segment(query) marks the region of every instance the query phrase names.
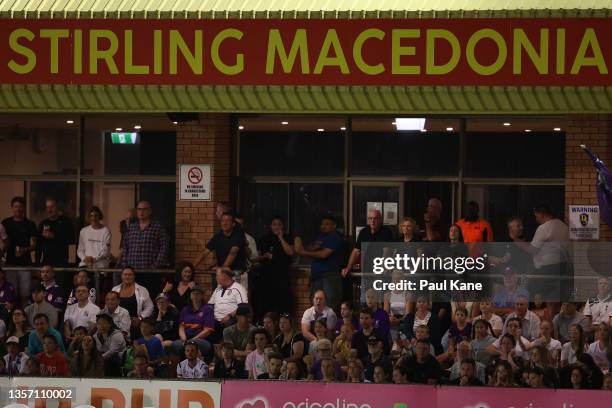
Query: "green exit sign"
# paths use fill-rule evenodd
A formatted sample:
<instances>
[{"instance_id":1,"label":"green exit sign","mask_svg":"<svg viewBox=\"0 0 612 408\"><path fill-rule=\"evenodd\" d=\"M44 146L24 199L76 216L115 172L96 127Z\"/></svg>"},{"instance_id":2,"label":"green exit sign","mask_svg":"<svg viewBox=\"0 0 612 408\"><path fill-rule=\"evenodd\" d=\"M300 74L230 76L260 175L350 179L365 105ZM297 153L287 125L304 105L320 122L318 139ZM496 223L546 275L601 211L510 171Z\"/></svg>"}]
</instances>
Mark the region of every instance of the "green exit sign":
<instances>
[{"instance_id":1,"label":"green exit sign","mask_svg":"<svg viewBox=\"0 0 612 408\"><path fill-rule=\"evenodd\" d=\"M136 144L137 142L138 137L138 133L136 132L112 132L111 135L111 139L113 144Z\"/></svg>"}]
</instances>

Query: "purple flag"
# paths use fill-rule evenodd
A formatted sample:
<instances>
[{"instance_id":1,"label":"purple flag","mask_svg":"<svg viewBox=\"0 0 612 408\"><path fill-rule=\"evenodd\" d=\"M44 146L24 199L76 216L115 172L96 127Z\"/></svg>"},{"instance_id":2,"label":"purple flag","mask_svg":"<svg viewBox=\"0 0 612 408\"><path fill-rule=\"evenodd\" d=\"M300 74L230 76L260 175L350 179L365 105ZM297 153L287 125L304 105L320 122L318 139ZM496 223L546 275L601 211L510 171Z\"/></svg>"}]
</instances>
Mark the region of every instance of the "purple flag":
<instances>
[{"instance_id":1,"label":"purple flag","mask_svg":"<svg viewBox=\"0 0 612 408\"><path fill-rule=\"evenodd\" d=\"M600 159L585 146L587 145L579 145L588 155L591 159L597 171L596 184L597 195L601 213L604 220L611 229L612 227L612 174L606 167L603 161Z\"/></svg>"}]
</instances>

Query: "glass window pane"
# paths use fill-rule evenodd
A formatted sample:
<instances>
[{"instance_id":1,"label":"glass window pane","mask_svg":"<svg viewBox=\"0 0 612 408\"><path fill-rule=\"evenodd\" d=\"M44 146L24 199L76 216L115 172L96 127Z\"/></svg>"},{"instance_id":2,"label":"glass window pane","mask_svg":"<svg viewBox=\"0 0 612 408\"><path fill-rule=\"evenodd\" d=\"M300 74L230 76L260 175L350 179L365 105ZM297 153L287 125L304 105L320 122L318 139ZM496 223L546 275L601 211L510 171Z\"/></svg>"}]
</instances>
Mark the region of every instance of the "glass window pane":
<instances>
[{"instance_id":1,"label":"glass window pane","mask_svg":"<svg viewBox=\"0 0 612 408\"><path fill-rule=\"evenodd\" d=\"M319 231L321 218L326 215L330 215L336 218L337 228L342 235L344 231L343 210L343 184L311 183L313 184L291 184L291 228L294 233L302 237L305 242L312 242Z\"/></svg>"},{"instance_id":2,"label":"glass window pane","mask_svg":"<svg viewBox=\"0 0 612 408\"><path fill-rule=\"evenodd\" d=\"M245 183L240 186L240 198L239 211L245 218L247 226L246 228L253 236L257 238L264 234L269 221L272 216L279 215L285 219L286 223L288 222L288 185L284 183Z\"/></svg>"},{"instance_id":3,"label":"glass window pane","mask_svg":"<svg viewBox=\"0 0 612 408\"><path fill-rule=\"evenodd\" d=\"M353 229L349 235L356 237L355 230L356 227L365 227L367 224L367 202L378 202L382 203L387 202L393 202L398 203L398 211L401 211L400 198L400 188L397 186L365 186L357 185L353 187Z\"/></svg>"}]
</instances>

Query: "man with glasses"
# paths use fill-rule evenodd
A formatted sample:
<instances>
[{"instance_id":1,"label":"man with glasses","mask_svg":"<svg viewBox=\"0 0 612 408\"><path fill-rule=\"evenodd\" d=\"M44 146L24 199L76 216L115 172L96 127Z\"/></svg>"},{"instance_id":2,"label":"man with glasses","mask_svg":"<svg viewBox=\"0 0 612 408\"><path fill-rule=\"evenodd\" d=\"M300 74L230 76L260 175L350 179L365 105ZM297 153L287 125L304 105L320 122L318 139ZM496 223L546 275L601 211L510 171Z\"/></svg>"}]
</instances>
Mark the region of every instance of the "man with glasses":
<instances>
[{"instance_id":1,"label":"man with glasses","mask_svg":"<svg viewBox=\"0 0 612 408\"><path fill-rule=\"evenodd\" d=\"M136 269L155 269L167 266L168 242L166 231L160 223L151 219L152 212L151 205L148 201L140 201L137 206L137 222L129 224L125 239L121 258L119 266L121 268L128 265ZM142 283L148 288L155 285L156 275L149 276L143 275Z\"/></svg>"}]
</instances>

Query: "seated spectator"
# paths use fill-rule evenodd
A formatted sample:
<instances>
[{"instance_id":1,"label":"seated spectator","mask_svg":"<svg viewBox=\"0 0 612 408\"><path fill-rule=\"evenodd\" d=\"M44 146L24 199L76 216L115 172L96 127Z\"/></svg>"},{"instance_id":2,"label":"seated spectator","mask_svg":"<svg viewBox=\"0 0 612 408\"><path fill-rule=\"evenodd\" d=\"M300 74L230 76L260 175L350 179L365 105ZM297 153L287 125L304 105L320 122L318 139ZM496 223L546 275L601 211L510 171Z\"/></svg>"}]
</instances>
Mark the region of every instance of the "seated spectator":
<instances>
[{"instance_id":1,"label":"seated spectator","mask_svg":"<svg viewBox=\"0 0 612 408\"><path fill-rule=\"evenodd\" d=\"M20 351L24 351L28 353L27 349L28 345L29 337L31 330L32 330L27 318L25 311L22 309L16 308L12 310L10 317L10 323L8 327L6 337L17 337L19 341L19 347Z\"/></svg>"},{"instance_id":2,"label":"seated spectator","mask_svg":"<svg viewBox=\"0 0 612 408\"><path fill-rule=\"evenodd\" d=\"M364 369L363 364L361 360L356 358L349 359L348 366L347 378L346 382L351 383L364 383Z\"/></svg>"},{"instance_id":3,"label":"seated spectator","mask_svg":"<svg viewBox=\"0 0 612 408\"><path fill-rule=\"evenodd\" d=\"M612 391L612 372L607 372L609 373L605 374L603 382L602 390L605 390Z\"/></svg>"},{"instance_id":4,"label":"seated spectator","mask_svg":"<svg viewBox=\"0 0 612 408\"><path fill-rule=\"evenodd\" d=\"M248 298L245 288L240 284L233 280L234 274L230 268L216 268L216 280L218 285L212 294L208 303L214 306L214 317L219 327L223 328L234 324L236 312L240 304L248 303Z\"/></svg>"},{"instance_id":5,"label":"seated spectator","mask_svg":"<svg viewBox=\"0 0 612 408\"><path fill-rule=\"evenodd\" d=\"M569 341L564 344L561 351L561 367L565 367L572 364L575 364L577 360L577 356L583 353L587 352L588 348L585 342L583 327L579 324L573 324L568 328Z\"/></svg>"},{"instance_id":6,"label":"seated spectator","mask_svg":"<svg viewBox=\"0 0 612 408\"><path fill-rule=\"evenodd\" d=\"M58 376L64 376L68 375L68 363L64 353L58 349L58 341L54 335L50 334L45 334L43 337L43 351L36 355L36 359L40 366L40 375L53 377Z\"/></svg>"},{"instance_id":7,"label":"seated spectator","mask_svg":"<svg viewBox=\"0 0 612 408\"><path fill-rule=\"evenodd\" d=\"M177 378L177 369L182 357L178 352L170 347L167 350L167 361L159 368L158 373L158 378L169 379L173 379Z\"/></svg>"},{"instance_id":8,"label":"seated spectator","mask_svg":"<svg viewBox=\"0 0 612 408\"><path fill-rule=\"evenodd\" d=\"M282 314L280 317L279 324L280 334L274 339L273 343L278 346L280 352L284 358L293 358L301 360L305 352L306 342L303 335L299 332L295 332L293 317L289 314Z\"/></svg>"},{"instance_id":9,"label":"seated spectator","mask_svg":"<svg viewBox=\"0 0 612 408\"><path fill-rule=\"evenodd\" d=\"M583 314L587 319L587 323L591 333L594 332L598 325L602 323L607 323L611 322L612 314L612 294L609 289L609 278L605 277L600 277L597 281L597 295L592 297L588 298L584 307Z\"/></svg>"},{"instance_id":10,"label":"seated spectator","mask_svg":"<svg viewBox=\"0 0 612 408\"><path fill-rule=\"evenodd\" d=\"M70 361L69 369L71 377L77 377L100 378L104 377L104 362L100 354L96 348L96 344L92 336L86 335L82 339L78 347Z\"/></svg>"},{"instance_id":11,"label":"seated spectator","mask_svg":"<svg viewBox=\"0 0 612 408\"><path fill-rule=\"evenodd\" d=\"M585 316L577 310L576 304L572 302L564 302L561 306L561 310L552 320L554 328L554 337L562 343L565 343L569 341L569 335L568 331L570 326L576 324L582 326L583 331L587 331L588 327L588 322Z\"/></svg>"},{"instance_id":12,"label":"seated spectator","mask_svg":"<svg viewBox=\"0 0 612 408\"><path fill-rule=\"evenodd\" d=\"M513 374L512 369L508 361L504 360L500 360L495 366L494 372L489 381L489 386L498 387L515 387L516 385Z\"/></svg>"},{"instance_id":13,"label":"seated spectator","mask_svg":"<svg viewBox=\"0 0 612 408\"><path fill-rule=\"evenodd\" d=\"M470 341L472 334L472 326L468 319L468 313L466 309L462 308L457 308L454 315L455 317L454 322L444 335L442 338L442 346L445 351L450 349L455 350L458 344L464 341Z\"/></svg>"},{"instance_id":14,"label":"seated spectator","mask_svg":"<svg viewBox=\"0 0 612 408\"><path fill-rule=\"evenodd\" d=\"M119 293L119 305L128 311L131 321L131 337L134 338L138 336L138 327L142 319L151 316L153 311L153 305L148 290L144 287L135 282L135 270L129 266L125 266L121 273L121 284L112 288L112 291Z\"/></svg>"},{"instance_id":15,"label":"seated spectator","mask_svg":"<svg viewBox=\"0 0 612 408\"><path fill-rule=\"evenodd\" d=\"M334 363L333 359L329 358L324 358L321 360L320 367L321 377L320 381L325 383L336 382L340 379L337 375L337 372L334 367Z\"/></svg>"},{"instance_id":16,"label":"seated spectator","mask_svg":"<svg viewBox=\"0 0 612 408\"><path fill-rule=\"evenodd\" d=\"M5 364L6 370L6 374L9 376L16 376L24 374L28 359L29 359L26 353L19 350L19 339L13 335L6 340L6 346L7 354L2 358Z\"/></svg>"},{"instance_id":17,"label":"seated spectator","mask_svg":"<svg viewBox=\"0 0 612 408\"><path fill-rule=\"evenodd\" d=\"M250 351L247 348L252 332L257 328L250 323L250 309L248 305L244 304L239 306L236 311L236 323L233 325L228 327L223 330L223 341L225 342L232 343L233 347L233 355L242 362Z\"/></svg>"},{"instance_id":18,"label":"seated spectator","mask_svg":"<svg viewBox=\"0 0 612 408\"><path fill-rule=\"evenodd\" d=\"M577 356L577 361L576 365L579 365L582 369L584 374L584 378L585 388L592 389L601 389L603 382L603 374L601 369L597 365L593 359L588 353L583 353Z\"/></svg>"},{"instance_id":19,"label":"seated spectator","mask_svg":"<svg viewBox=\"0 0 612 408\"><path fill-rule=\"evenodd\" d=\"M402 367L397 366L393 368L392 379L394 384L408 384L407 374L403 369Z\"/></svg>"},{"instance_id":20,"label":"seated spectator","mask_svg":"<svg viewBox=\"0 0 612 408\"><path fill-rule=\"evenodd\" d=\"M345 323L342 327L339 335L335 339L332 347L334 359L339 362L341 366L345 367L351 357L351 346L352 338L354 331L353 326L349 323Z\"/></svg>"},{"instance_id":21,"label":"seated spectator","mask_svg":"<svg viewBox=\"0 0 612 408\"><path fill-rule=\"evenodd\" d=\"M81 229L78 242L77 255L80 260L79 266L82 267L86 266L90 268L108 268L111 258L111 233L108 227L104 226L101 222L104 216L100 208L94 206L89 209L88 214L89 225ZM95 298L91 301L95 304ZM83 284L79 282L77 285Z\"/></svg>"},{"instance_id":22,"label":"seated spectator","mask_svg":"<svg viewBox=\"0 0 612 408\"><path fill-rule=\"evenodd\" d=\"M352 356L362 359L368 355L367 341L371 335L375 335L380 338L384 338L384 335L378 330L374 328L374 313L370 308L366 307L360 311L360 322L361 330L356 331L353 335L351 342Z\"/></svg>"},{"instance_id":23,"label":"seated spectator","mask_svg":"<svg viewBox=\"0 0 612 408\"><path fill-rule=\"evenodd\" d=\"M430 353L430 343L420 339L416 344L416 348L415 355L404 360L402 367L407 374L408 372L408 381L411 383L424 384L438 384L441 376L441 367L437 360Z\"/></svg>"},{"instance_id":24,"label":"seated spectator","mask_svg":"<svg viewBox=\"0 0 612 408\"><path fill-rule=\"evenodd\" d=\"M472 376L477 378L483 386L486 378L486 367L483 363L478 362L471 358L472 352L470 345L466 340L458 344L457 349L456 356L452 366L450 368L450 374L449 378L451 382L461 377L462 363L466 360L472 361L474 370ZM459 385L465 385L464 383Z\"/></svg>"},{"instance_id":25,"label":"seated spectator","mask_svg":"<svg viewBox=\"0 0 612 408\"><path fill-rule=\"evenodd\" d=\"M171 347L173 342L179 339L179 329L180 313L174 305L170 304L168 295L164 293L159 293L156 298L156 307L154 310L153 316L155 325L154 330L156 334L155 335L161 340L164 347Z\"/></svg>"},{"instance_id":26,"label":"seated spectator","mask_svg":"<svg viewBox=\"0 0 612 408\"><path fill-rule=\"evenodd\" d=\"M371 288L366 291L366 306L372 310L374 314L374 327L378 330L384 335L387 340L391 339L390 334L390 326L389 315L384 309L380 308L380 299L379 292L374 290L375 289Z\"/></svg>"},{"instance_id":27,"label":"seated spectator","mask_svg":"<svg viewBox=\"0 0 612 408\"><path fill-rule=\"evenodd\" d=\"M318 345L319 341L324 340L329 340L327 332L327 323L325 318L321 318L316 320L314 326L314 332L317 339L310 341L309 346L308 354L312 356L315 360L319 358L317 353L318 349Z\"/></svg>"},{"instance_id":28,"label":"seated spectator","mask_svg":"<svg viewBox=\"0 0 612 408\"><path fill-rule=\"evenodd\" d=\"M527 340L532 341L536 340L540 335L540 320L537 315L528 309L529 303L527 297L521 295L517 295L515 303L514 311L506 317L503 334L507 332L507 325L509 320L513 318L518 318L521 324L521 330L522 334Z\"/></svg>"},{"instance_id":29,"label":"seated spectator","mask_svg":"<svg viewBox=\"0 0 612 408\"><path fill-rule=\"evenodd\" d=\"M80 286L84 286L88 288L89 292L89 299L91 304L96 304L97 298L96 290L94 287L90 287L90 280L87 271L83 270L79 270L75 275L73 279L73 288L70 293L67 300L67 306L73 305L78 302L76 294L76 289Z\"/></svg>"},{"instance_id":30,"label":"seated spectator","mask_svg":"<svg viewBox=\"0 0 612 408\"><path fill-rule=\"evenodd\" d=\"M514 340L515 346L513 354L525 360L529 359L529 350L535 346L521 335L521 323L519 319L515 317L516 318L510 318L506 323L506 331ZM493 356L501 354L500 348L501 338L499 338L487 348L487 352Z\"/></svg>"},{"instance_id":31,"label":"seated spectator","mask_svg":"<svg viewBox=\"0 0 612 408\"><path fill-rule=\"evenodd\" d=\"M516 338L506 332L499 340L499 354L491 358L488 369L489 375L493 373L498 362L503 361L507 362L511 369L513 374L518 378L523 367L524 369L525 361L522 357L518 356L516 351L517 343Z\"/></svg>"},{"instance_id":32,"label":"seated spectator","mask_svg":"<svg viewBox=\"0 0 612 408\"><path fill-rule=\"evenodd\" d=\"M540 324L540 330L541 336L533 342L536 345L543 345L550 354L553 361L558 361L562 347L561 342L554 338L552 338L553 332L553 324L549 321L542 321Z\"/></svg>"},{"instance_id":33,"label":"seated spectator","mask_svg":"<svg viewBox=\"0 0 612 408\"><path fill-rule=\"evenodd\" d=\"M264 315L262 323L262 327L268 331L272 339L274 339L278 336L279 332L279 315L275 312L269 312Z\"/></svg>"},{"instance_id":34,"label":"seated spectator","mask_svg":"<svg viewBox=\"0 0 612 408\"><path fill-rule=\"evenodd\" d=\"M179 311L189 304L190 300L190 292L196 284L195 281L194 265L188 262L183 262L177 267L174 279L174 281L168 281L163 289L163 293L167 294L171 304L175 306Z\"/></svg>"},{"instance_id":35,"label":"seated spectator","mask_svg":"<svg viewBox=\"0 0 612 408\"><path fill-rule=\"evenodd\" d=\"M6 280L6 276L4 272L0 266L0 302L6 309L10 311L15 304L17 297L16 291L14 287L11 283ZM0 260L2 257L2 253L0 250ZM1 225L0 223L0 228L2 228Z\"/></svg>"},{"instance_id":36,"label":"seated spectator","mask_svg":"<svg viewBox=\"0 0 612 408\"><path fill-rule=\"evenodd\" d=\"M375 336L371 336L368 340L368 355L363 360L365 381L374 382L374 371L375 367L379 366L383 368L385 378L389 377L392 371L392 364L389 358L384 355L384 349L382 339Z\"/></svg>"},{"instance_id":37,"label":"seated spectator","mask_svg":"<svg viewBox=\"0 0 612 408\"><path fill-rule=\"evenodd\" d=\"M407 340L412 340L415 336L415 332L416 328L422 325L425 325L429 327L429 334L430 340L437 352L441 352L441 346L438 342L442 333L439 332L439 322L430 310L430 302L425 297L419 296L416 302L416 309L414 313L408 314L404 320L404 328L403 332L405 335Z\"/></svg>"},{"instance_id":38,"label":"seated spectator","mask_svg":"<svg viewBox=\"0 0 612 408\"><path fill-rule=\"evenodd\" d=\"M393 352L397 353L401 360L415 355L416 345L419 340L430 342L430 353L432 356L436 356L436 352L434 347L431 343L429 337L429 327L425 325L421 325L416 328L415 333L415 337L409 340L401 338L394 343L394 348Z\"/></svg>"},{"instance_id":39,"label":"seated spectator","mask_svg":"<svg viewBox=\"0 0 612 408\"><path fill-rule=\"evenodd\" d=\"M186 306L180 313L179 322L179 339L173 342L172 347L179 352L183 349L184 344L188 341L197 344L203 357L207 361L211 361L212 357L212 346L208 338L214 333L215 329L214 313L210 305L203 303L203 293L201 287L195 286L191 291L190 298L192 303Z\"/></svg>"},{"instance_id":40,"label":"seated spectator","mask_svg":"<svg viewBox=\"0 0 612 408\"><path fill-rule=\"evenodd\" d=\"M74 327L82 326L87 328L91 334L95 330L96 322L96 316L100 313L100 308L96 305L90 302L88 287L84 286L79 286L76 290L76 294L78 302L67 307L64 317L64 335L67 340L71 339L72 331Z\"/></svg>"},{"instance_id":41,"label":"seated spectator","mask_svg":"<svg viewBox=\"0 0 612 408\"><path fill-rule=\"evenodd\" d=\"M535 367L530 369L526 372L528 377L526 385L531 388L546 388L544 377L544 373L542 369L538 367Z\"/></svg>"},{"instance_id":42,"label":"seated spectator","mask_svg":"<svg viewBox=\"0 0 612 408\"><path fill-rule=\"evenodd\" d=\"M313 296L313 306L306 310L303 315L301 323L302 333L308 342L316 340L316 336L314 333L314 327L315 321L322 318L326 318L326 324L329 332L333 332L336 326L337 317L334 311L330 308L326 306L326 298L325 293L321 290L317 290Z\"/></svg>"},{"instance_id":43,"label":"seated spectator","mask_svg":"<svg viewBox=\"0 0 612 408\"><path fill-rule=\"evenodd\" d=\"M71 333L70 342L68 346L67 353L70 360L79 347L83 337L87 335L89 331L86 327L80 326L76 326Z\"/></svg>"},{"instance_id":44,"label":"seated spectator","mask_svg":"<svg viewBox=\"0 0 612 408\"><path fill-rule=\"evenodd\" d=\"M119 292L111 291L106 294L105 299L105 306L100 312L100 314L107 314L111 316L115 324L126 336L130 334L131 321L129 312L124 308L120 306L120 296Z\"/></svg>"},{"instance_id":45,"label":"seated spectator","mask_svg":"<svg viewBox=\"0 0 612 408\"><path fill-rule=\"evenodd\" d=\"M506 267L503 272L503 287L499 292L494 295L493 300L494 312L503 318L514 310L518 295L528 300L529 294L525 288L518 286L518 282L517 273L515 269L511 267Z\"/></svg>"},{"instance_id":46,"label":"seated spectator","mask_svg":"<svg viewBox=\"0 0 612 408\"><path fill-rule=\"evenodd\" d=\"M36 358L29 358L26 364L26 367L24 371L23 375L29 377L36 377L40 376L40 365Z\"/></svg>"},{"instance_id":47,"label":"seated spectator","mask_svg":"<svg viewBox=\"0 0 612 408\"><path fill-rule=\"evenodd\" d=\"M281 375L281 379L291 381L299 381L304 379L304 372L303 365L300 360L292 358L288 360L287 359L285 372Z\"/></svg>"},{"instance_id":48,"label":"seated spectator","mask_svg":"<svg viewBox=\"0 0 612 408\"><path fill-rule=\"evenodd\" d=\"M276 380L280 379L281 371L283 363L283 358L281 354L277 353L271 353L268 357L266 366L267 372L259 375L257 379Z\"/></svg>"},{"instance_id":49,"label":"seated spectator","mask_svg":"<svg viewBox=\"0 0 612 408\"><path fill-rule=\"evenodd\" d=\"M359 323L358 318L355 314L355 309L353 303L349 301L345 301L341 303L340 312L341 318L336 320L335 336L340 335L341 327L345 324L350 323L355 330L359 330Z\"/></svg>"},{"instance_id":50,"label":"seated spectator","mask_svg":"<svg viewBox=\"0 0 612 408\"><path fill-rule=\"evenodd\" d=\"M610 366L610 362L608 359L612 345L612 328L605 323L601 322L597 327L595 334L595 341L589 345L588 352L593 358L596 363L602 370L606 369Z\"/></svg>"},{"instance_id":51,"label":"seated spectator","mask_svg":"<svg viewBox=\"0 0 612 408\"><path fill-rule=\"evenodd\" d=\"M48 317L44 314L37 314L34 318L34 328L35 330L30 333L28 339L28 353L30 357L36 356L43 351L43 337L48 334L53 335L56 339L60 349L63 353L65 351L61 334L55 329L50 326Z\"/></svg>"},{"instance_id":52,"label":"seated spectator","mask_svg":"<svg viewBox=\"0 0 612 408\"><path fill-rule=\"evenodd\" d=\"M373 378L373 382L376 384L382 384L389 383L389 376L390 378L389 372L385 366L381 365L375 365L374 368Z\"/></svg>"},{"instance_id":53,"label":"seated spectator","mask_svg":"<svg viewBox=\"0 0 612 408\"><path fill-rule=\"evenodd\" d=\"M264 347L271 342L268 332L262 328L257 328L252 333L252 342L256 348L247 355L245 362L245 370L248 376L248 379L257 379L262 374L266 373L267 369L265 363Z\"/></svg>"},{"instance_id":54,"label":"seated spectator","mask_svg":"<svg viewBox=\"0 0 612 408\"><path fill-rule=\"evenodd\" d=\"M492 303L490 298L482 298L479 303L479 309L481 314L473 319L472 324L475 324L476 320L482 319L486 320L492 327L492 331L491 336L498 337L502 332L504 323L500 316L494 313Z\"/></svg>"},{"instance_id":55,"label":"seated spectator","mask_svg":"<svg viewBox=\"0 0 612 408\"><path fill-rule=\"evenodd\" d=\"M28 318L30 325L34 327L34 317L40 314L43 314L47 316L50 326L54 328L58 328L58 309L45 300L45 287L42 285L35 285L32 292L32 296L33 302L25 308L25 312Z\"/></svg>"},{"instance_id":56,"label":"seated spectator","mask_svg":"<svg viewBox=\"0 0 612 408\"><path fill-rule=\"evenodd\" d=\"M470 358L466 358L461 361L458 376L450 381L450 385L469 386L484 386L483 382L478 378L476 376L476 361Z\"/></svg>"},{"instance_id":57,"label":"seated spectator","mask_svg":"<svg viewBox=\"0 0 612 408\"><path fill-rule=\"evenodd\" d=\"M143 336L134 341L136 345L144 345L146 348L148 360L147 364L156 367L161 363L165 355L164 348L160 339L154 335L155 321L151 318L142 319L140 326L141 335Z\"/></svg>"},{"instance_id":58,"label":"seated spectator","mask_svg":"<svg viewBox=\"0 0 612 408\"><path fill-rule=\"evenodd\" d=\"M221 358L217 358L214 367L214 377L218 379L244 379L245 377L244 361L237 360L234 355L234 344L230 342L223 342L220 347L221 351Z\"/></svg>"},{"instance_id":59,"label":"seated spectator","mask_svg":"<svg viewBox=\"0 0 612 408\"><path fill-rule=\"evenodd\" d=\"M186 359L179 363L177 367L177 378L194 379L208 379L209 371L207 364L201 359L198 356L200 348L197 342L187 341L185 345L184 351Z\"/></svg>"},{"instance_id":60,"label":"seated spectator","mask_svg":"<svg viewBox=\"0 0 612 408\"><path fill-rule=\"evenodd\" d=\"M492 328L490 323L485 319L477 319L473 325L473 338L470 343L473 358L476 362L484 364L486 367L489 363L491 355L487 352L487 348L494 343L496 339L491 334Z\"/></svg>"},{"instance_id":61,"label":"seated spectator","mask_svg":"<svg viewBox=\"0 0 612 408\"><path fill-rule=\"evenodd\" d=\"M332 346L331 342L327 339L323 339L318 342L317 353L316 351L317 359L313 359L313 362L310 371L309 378L316 381L322 380L323 376L322 369L322 361L326 359L332 359L333 365L335 372L335 377L340 380L344 377L341 365L337 361L333 360Z\"/></svg>"},{"instance_id":62,"label":"seated spectator","mask_svg":"<svg viewBox=\"0 0 612 408\"><path fill-rule=\"evenodd\" d=\"M538 345L532 350L531 359L526 362L527 370L538 368L537 369L541 370L544 376L544 383L547 388L557 388L559 385L559 378L557 372L554 367L556 360L553 360L550 353L544 345Z\"/></svg>"},{"instance_id":63,"label":"seated spectator","mask_svg":"<svg viewBox=\"0 0 612 408\"><path fill-rule=\"evenodd\" d=\"M134 358L133 370L128 373L127 377L135 379L152 379L154 376L154 370L150 365L149 360L146 355L142 354L137 354Z\"/></svg>"},{"instance_id":64,"label":"seated spectator","mask_svg":"<svg viewBox=\"0 0 612 408\"><path fill-rule=\"evenodd\" d=\"M99 314L96 319L97 329L94 339L96 343L96 348L103 358L104 364L104 373L105 377L117 377L121 376L121 360L126 348L126 344L123 333L118 329L110 315L104 314Z\"/></svg>"},{"instance_id":65,"label":"seated spectator","mask_svg":"<svg viewBox=\"0 0 612 408\"><path fill-rule=\"evenodd\" d=\"M549 322L552 318L549 305L543 301L542 295L538 293L533 295L533 302L529 304L529 309L539 317L541 321L548 320Z\"/></svg>"},{"instance_id":66,"label":"seated spectator","mask_svg":"<svg viewBox=\"0 0 612 408\"><path fill-rule=\"evenodd\" d=\"M569 370L570 378L569 388L577 390L586 388L585 374L582 368L576 365L569 366Z\"/></svg>"},{"instance_id":67,"label":"seated spectator","mask_svg":"<svg viewBox=\"0 0 612 408\"><path fill-rule=\"evenodd\" d=\"M55 273L51 265L43 265L40 271L41 284L44 286L45 292L45 296L46 301L56 308L61 311L65 310L66 306L66 294L64 290L56 283L55 278Z\"/></svg>"}]
</instances>

